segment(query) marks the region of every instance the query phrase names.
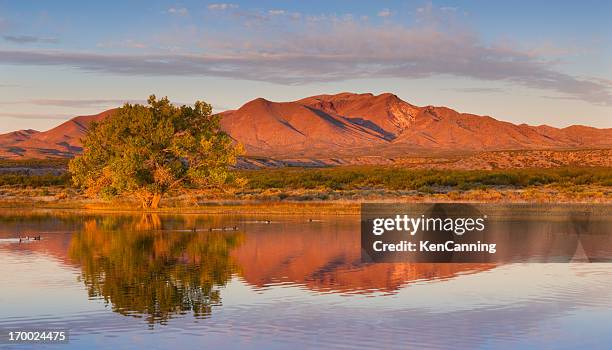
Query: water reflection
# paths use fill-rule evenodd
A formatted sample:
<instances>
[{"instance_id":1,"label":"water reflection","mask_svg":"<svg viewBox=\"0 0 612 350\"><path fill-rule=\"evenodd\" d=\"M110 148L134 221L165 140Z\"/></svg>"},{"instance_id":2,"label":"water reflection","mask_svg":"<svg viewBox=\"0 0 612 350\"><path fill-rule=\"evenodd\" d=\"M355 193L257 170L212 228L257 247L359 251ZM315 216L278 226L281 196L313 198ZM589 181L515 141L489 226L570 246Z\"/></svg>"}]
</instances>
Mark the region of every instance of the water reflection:
<instances>
[{"instance_id":1,"label":"water reflection","mask_svg":"<svg viewBox=\"0 0 612 350\"><path fill-rule=\"evenodd\" d=\"M359 239L359 221L352 218L326 218L317 220L295 217L280 217L270 221L238 216L90 214L53 214L43 212L0 216L0 237L11 237L24 232L42 232L42 241L37 244L20 245L16 244L0 245L0 249L32 251L51 255L71 266L77 266L80 271L80 282L85 285L90 298L102 298L115 312L128 316L144 318L149 325L165 324L174 317L189 313L199 318L206 318L222 301L222 289L233 277L237 277L256 290L263 291L281 284L297 286L319 293L362 294L394 294L411 282L449 279L459 275L494 269L495 264L365 264L361 262Z\"/></svg>"},{"instance_id":2,"label":"water reflection","mask_svg":"<svg viewBox=\"0 0 612 350\"><path fill-rule=\"evenodd\" d=\"M161 218L156 215L143 215L140 219L130 220L123 217L107 217L87 220L82 228L73 235L68 250L69 257L81 267L83 281L90 297L101 297L112 305L112 309L120 314L138 317L144 316L149 324L165 323L174 316L192 312L195 317L205 317L211 314L212 307L221 303L219 287L224 286L239 269L229 252L244 241L244 233L194 232L175 232L163 231Z\"/></svg>"},{"instance_id":3,"label":"water reflection","mask_svg":"<svg viewBox=\"0 0 612 350\"><path fill-rule=\"evenodd\" d=\"M90 213L40 213L21 216L0 212L0 239L27 233L41 234L43 240L27 244L0 244L1 273L7 284L0 287L0 328L38 325L68 327L74 332L75 348L84 348L93 339L122 348L146 347L140 341L147 338L149 347L158 347L287 348L404 348L408 346L429 348L520 347L516 340L523 337L547 347L582 344L577 334L589 329L600 338L604 327L612 321L610 291L612 287L610 265L602 264L441 264L425 263L361 264L359 219L337 217L305 218L288 216L270 218L235 216L94 214ZM535 237L524 242L525 247L539 244ZM605 340L589 344L602 348ZM61 279L57 277L59 269L67 271ZM584 320L601 319L597 325ZM216 230L235 227L239 230Z\"/></svg>"},{"instance_id":4,"label":"water reflection","mask_svg":"<svg viewBox=\"0 0 612 350\"><path fill-rule=\"evenodd\" d=\"M428 263L410 264L406 263L384 264L362 264L359 237L359 222L334 219L320 223L298 225L294 222L288 222L271 227L261 225L249 227L247 238L243 244L235 249L233 254L241 267L241 275L247 283L259 289L266 289L281 283L299 284L315 292L353 294L369 294L373 293L394 294L402 287L416 281L427 281L451 278L458 275L493 269L494 264L434 264Z\"/></svg>"}]
</instances>

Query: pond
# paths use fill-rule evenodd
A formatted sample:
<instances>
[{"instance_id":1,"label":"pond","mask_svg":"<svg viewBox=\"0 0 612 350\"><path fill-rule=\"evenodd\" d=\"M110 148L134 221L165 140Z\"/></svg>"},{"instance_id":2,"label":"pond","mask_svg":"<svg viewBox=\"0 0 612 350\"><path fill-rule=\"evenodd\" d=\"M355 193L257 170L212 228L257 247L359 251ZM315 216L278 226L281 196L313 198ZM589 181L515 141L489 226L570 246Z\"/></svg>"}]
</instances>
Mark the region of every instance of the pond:
<instances>
[{"instance_id":1,"label":"pond","mask_svg":"<svg viewBox=\"0 0 612 350\"><path fill-rule=\"evenodd\" d=\"M68 328L70 342L61 346L49 344L47 348L221 348L225 349L378 348L609 348L612 343L612 264L606 263L417 263L361 263L359 216L307 216L174 215L2 210L0 217L0 329Z\"/></svg>"}]
</instances>

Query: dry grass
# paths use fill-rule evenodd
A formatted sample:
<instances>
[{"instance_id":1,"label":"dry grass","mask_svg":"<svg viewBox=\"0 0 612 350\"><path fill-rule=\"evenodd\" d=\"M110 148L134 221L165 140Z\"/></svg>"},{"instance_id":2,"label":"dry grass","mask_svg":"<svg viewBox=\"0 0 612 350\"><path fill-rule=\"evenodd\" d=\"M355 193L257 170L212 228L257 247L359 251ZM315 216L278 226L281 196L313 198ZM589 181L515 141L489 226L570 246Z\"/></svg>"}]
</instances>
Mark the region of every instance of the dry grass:
<instances>
[{"instance_id":1,"label":"dry grass","mask_svg":"<svg viewBox=\"0 0 612 350\"><path fill-rule=\"evenodd\" d=\"M162 201L163 211L186 211L220 213L299 213L304 214L321 212L342 214L358 212L358 204L365 201L374 202L565 202L612 203L612 167L515 169L493 170L448 170L416 169L394 166L348 166L342 167L317 169L289 168L239 171L249 181L245 187L229 189L225 192L192 190L167 195ZM108 202L86 198L80 191L69 186L68 175L45 175L41 178L21 174L0 186L0 207L85 208L100 210L138 210L138 202L128 198Z\"/></svg>"}]
</instances>

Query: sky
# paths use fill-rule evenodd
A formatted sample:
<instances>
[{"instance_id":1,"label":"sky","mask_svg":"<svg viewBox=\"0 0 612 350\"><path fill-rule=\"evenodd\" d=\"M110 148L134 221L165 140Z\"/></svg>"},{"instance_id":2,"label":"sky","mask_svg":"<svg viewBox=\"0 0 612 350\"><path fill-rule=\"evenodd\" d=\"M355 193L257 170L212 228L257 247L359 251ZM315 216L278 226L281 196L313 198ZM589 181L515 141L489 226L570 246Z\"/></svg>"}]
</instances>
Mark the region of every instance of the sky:
<instances>
[{"instance_id":1,"label":"sky","mask_svg":"<svg viewBox=\"0 0 612 350\"><path fill-rule=\"evenodd\" d=\"M490 116L510 122L561 127L577 124L606 128L612 127L612 2L606 1L399 1L235 1L229 2L183 1L0 1L0 133L21 129L47 130L74 116L97 113L125 102L143 103L149 95L167 96L175 103L189 105L199 99L211 103L216 111L238 108L249 100L260 97L275 101L287 101L324 93L355 92L394 93L407 102L417 105L447 106L459 111Z\"/></svg>"}]
</instances>

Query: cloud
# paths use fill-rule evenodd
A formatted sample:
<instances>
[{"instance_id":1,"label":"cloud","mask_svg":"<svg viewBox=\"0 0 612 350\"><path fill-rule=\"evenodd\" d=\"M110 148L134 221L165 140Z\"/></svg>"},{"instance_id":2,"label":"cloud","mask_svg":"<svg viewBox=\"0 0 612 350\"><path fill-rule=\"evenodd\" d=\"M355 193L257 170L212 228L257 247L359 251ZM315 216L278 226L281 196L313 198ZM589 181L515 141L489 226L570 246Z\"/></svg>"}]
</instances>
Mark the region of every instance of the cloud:
<instances>
[{"instance_id":1,"label":"cloud","mask_svg":"<svg viewBox=\"0 0 612 350\"><path fill-rule=\"evenodd\" d=\"M595 104L612 105L612 83L600 78L579 77L560 71L558 61L508 44L488 44L475 33L460 24L441 18L439 12L455 16L454 11L442 11L426 6L421 9L413 26L390 22L377 24L356 20L351 16L336 16L332 15L306 16L297 21L288 21L287 16L270 16L267 12L247 12L251 14L266 15L264 25L246 35L242 33L221 37L207 37L199 42L203 53L147 52L117 54L50 50L0 50L0 63L22 65L51 65L71 67L85 71L127 75L158 76L209 76L261 81L282 84L301 84L372 78L394 78L413 79L437 76L452 76L480 80L484 82L504 82L547 91L551 95L566 96Z\"/></svg>"},{"instance_id":2,"label":"cloud","mask_svg":"<svg viewBox=\"0 0 612 350\"><path fill-rule=\"evenodd\" d=\"M26 35L3 35L3 39L9 42L20 44L35 43L49 43L54 44L59 43L59 39L55 38L47 37L41 37Z\"/></svg>"},{"instance_id":3,"label":"cloud","mask_svg":"<svg viewBox=\"0 0 612 350\"><path fill-rule=\"evenodd\" d=\"M286 14L286 11L284 10L269 10L268 12L271 16L275 16L282 15Z\"/></svg>"},{"instance_id":4,"label":"cloud","mask_svg":"<svg viewBox=\"0 0 612 350\"><path fill-rule=\"evenodd\" d=\"M466 93L501 93L505 92L505 90L501 88L491 87L462 87L458 88L452 88L446 89L444 90Z\"/></svg>"},{"instance_id":5,"label":"cloud","mask_svg":"<svg viewBox=\"0 0 612 350\"><path fill-rule=\"evenodd\" d=\"M128 39L118 42L105 42L99 43L95 46L102 48L119 48L140 49L144 49L148 47L144 42L134 40L130 39Z\"/></svg>"},{"instance_id":6,"label":"cloud","mask_svg":"<svg viewBox=\"0 0 612 350\"><path fill-rule=\"evenodd\" d=\"M28 119L57 119L64 120L66 119L66 115L53 114L35 113L20 113L4 112L0 112L0 118L5 118Z\"/></svg>"},{"instance_id":7,"label":"cloud","mask_svg":"<svg viewBox=\"0 0 612 350\"><path fill-rule=\"evenodd\" d=\"M105 108L120 107L126 103L135 104L147 104L147 100L143 99L29 99L31 100L8 101L0 102L0 105L16 105L46 106L61 107L82 109L85 108ZM191 105L194 103L185 103L177 101L173 101L173 104L178 105ZM227 107L215 105L215 109L228 109Z\"/></svg>"},{"instance_id":8,"label":"cloud","mask_svg":"<svg viewBox=\"0 0 612 350\"><path fill-rule=\"evenodd\" d=\"M392 13L389 9L385 8L378 12L377 16L382 17L388 17L392 15Z\"/></svg>"},{"instance_id":9,"label":"cloud","mask_svg":"<svg viewBox=\"0 0 612 350\"><path fill-rule=\"evenodd\" d=\"M222 10L235 9L239 7L239 5L230 3L212 3L214 4L209 4L207 8L210 10Z\"/></svg>"},{"instance_id":10,"label":"cloud","mask_svg":"<svg viewBox=\"0 0 612 350\"><path fill-rule=\"evenodd\" d=\"M167 11L168 14L180 16L185 16L189 14L188 10L186 8L182 7L180 8L170 7Z\"/></svg>"},{"instance_id":11,"label":"cloud","mask_svg":"<svg viewBox=\"0 0 612 350\"><path fill-rule=\"evenodd\" d=\"M120 106L126 103L136 103L143 104L147 102L144 100L136 100L114 99L31 99L33 100L24 101L24 103L35 105L51 106L68 107L74 108L97 107L107 107Z\"/></svg>"},{"instance_id":12,"label":"cloud","mask_svg":"<svg viewBox=\"0 0 612 350\"><path fill-rule=\"evenodd\" d=\"M560 96L544 95L540 95L539 97L547 99L560 100L580 100L579 98L571 96Z\"/></svg>"}]
</instances>

